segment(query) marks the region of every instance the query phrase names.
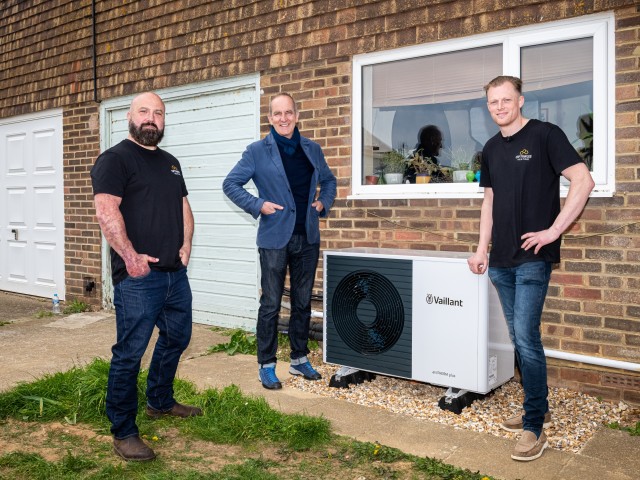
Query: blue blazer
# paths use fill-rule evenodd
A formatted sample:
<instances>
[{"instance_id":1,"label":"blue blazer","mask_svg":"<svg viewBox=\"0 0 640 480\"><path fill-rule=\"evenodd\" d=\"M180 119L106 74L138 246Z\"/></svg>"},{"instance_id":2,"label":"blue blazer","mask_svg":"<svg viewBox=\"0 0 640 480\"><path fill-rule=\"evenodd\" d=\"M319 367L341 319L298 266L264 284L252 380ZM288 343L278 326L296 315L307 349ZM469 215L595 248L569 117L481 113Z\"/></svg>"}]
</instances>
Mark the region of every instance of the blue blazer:
<instances>
[{"instance_id":1,"label":"blue blazer","mask_svg":"<svg viewBox=\"0 0 640 480\"><path fill-rule=\"evenodd\" d=\"M256 243L260 248L277 249L285 247L291 238L294 229L296 217L295 210L296 206L277 145L271 133L264 138L249 145L244 152L241 159L228 174L223 183L223 191L232 202L255 218L260 218ZM318 244L320 240L319 217L327 216L336 196L336 179L327 164L320 146L316 143L301 136L300 143L304 152L314 167L309 191L306 224L307 241L311 244ZM260 210L266 200L283 206L284 210L278 210L272 215L261 215ZM257 188L259 197L250 194L243 186L252 179ZM318 184L321 188L317 197L325 209L319 213L311 205L316 199Z\"/></svg>"}]
</instances>

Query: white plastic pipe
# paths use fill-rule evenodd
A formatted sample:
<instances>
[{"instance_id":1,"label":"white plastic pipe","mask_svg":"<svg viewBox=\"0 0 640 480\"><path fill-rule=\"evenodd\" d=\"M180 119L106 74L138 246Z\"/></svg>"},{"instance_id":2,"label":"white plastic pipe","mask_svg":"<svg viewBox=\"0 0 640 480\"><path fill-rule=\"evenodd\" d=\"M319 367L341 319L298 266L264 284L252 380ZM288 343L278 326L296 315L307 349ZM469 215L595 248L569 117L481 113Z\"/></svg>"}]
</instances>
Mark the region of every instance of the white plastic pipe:
<instances>
[{"instance_id":1,"label":"white plastic pipe","mask_svg":"<svg viewBox=\"0 0 640 480\"><path fill-rule=\"evenodd\" d=\"M631 371L640 372L640 364L629 362L616 360L600 357L590 356L554 350L545 349L545 354L547 357L595 365Z\"/></svg>"},{"instance_id":2,"label":"white plastic pipe","mask_svg":"<svg viewBox=\"0 0 640 480\"><path fill-rule=\"evenodd\" d=\"M314 318L324 318L324 315L322 311L312 310L311 311L311 317ZM280 305L288 310L291 310L291 306L290 302L284 301L282 301Z\"/></svg>"}]
</instances>

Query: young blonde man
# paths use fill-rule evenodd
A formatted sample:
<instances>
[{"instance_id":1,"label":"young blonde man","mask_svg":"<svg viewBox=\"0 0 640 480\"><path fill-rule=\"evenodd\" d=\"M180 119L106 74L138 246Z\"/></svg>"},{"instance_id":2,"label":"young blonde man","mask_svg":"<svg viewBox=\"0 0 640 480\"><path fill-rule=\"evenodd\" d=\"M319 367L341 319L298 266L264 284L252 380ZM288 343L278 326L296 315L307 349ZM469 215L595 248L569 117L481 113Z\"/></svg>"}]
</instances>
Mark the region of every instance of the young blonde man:
<instances>
[{"instance_id":1,"label":"young blonde man","mask_svg":"<svg viewBox=\"0 0 640 480\"><path fill-rule=\"evenodd\" d=\"M514 460L530 461L540 457L548 444L543 425L549 421L546 361L540 333L540 320L553 264L560 261L561 235L580 214L594 185L589 171L560 128L553 124L523 117L521 110L524 103L521 80L517 77L499 76L485 86L488 110L501 131L490 139L483 148L480 186L484 187L484 198L481 210L480 233L477 251L468 260L470 270L477 274L488 273L497 290L514 347L524 391L524 415L507 420L503 427L512 431L524 430L511 455ZM561 175L570 181L570 186L564 206L560 210L559 179ZM491 242L491 257L487 256Z\"/></svg>"}]
</instances>

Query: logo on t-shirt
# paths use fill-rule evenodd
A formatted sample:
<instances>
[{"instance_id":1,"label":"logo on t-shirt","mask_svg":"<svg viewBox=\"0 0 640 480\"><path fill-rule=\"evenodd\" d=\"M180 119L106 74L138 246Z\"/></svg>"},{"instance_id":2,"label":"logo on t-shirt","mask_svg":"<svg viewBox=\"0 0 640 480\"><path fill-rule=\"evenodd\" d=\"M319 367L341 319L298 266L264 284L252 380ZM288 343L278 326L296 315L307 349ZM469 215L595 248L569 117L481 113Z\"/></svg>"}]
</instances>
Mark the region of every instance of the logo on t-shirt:
<instances>
[{"instance_id":1,"label":"logo on t-shirt","mask_svg":"<svg viewBox=\"0 0 640 480\"><path fill-rule=\"evenodd\" d=\"M532 157L531 153L530 155L527 149L522 149L516 157L515 157L517 161L529 161Z\"/></svg>"},{"instance_id":2,"label":"logo on t-shirt","mask_svg":"<svg viewBox=\"0 0 640 480\"><path fill-rule=\"evenodd\" d=\"M172 165L171 168L171 173L175 174L173 175L181 176L181 173L179 169L174 165Z\"/></svg>"}]
</instances>

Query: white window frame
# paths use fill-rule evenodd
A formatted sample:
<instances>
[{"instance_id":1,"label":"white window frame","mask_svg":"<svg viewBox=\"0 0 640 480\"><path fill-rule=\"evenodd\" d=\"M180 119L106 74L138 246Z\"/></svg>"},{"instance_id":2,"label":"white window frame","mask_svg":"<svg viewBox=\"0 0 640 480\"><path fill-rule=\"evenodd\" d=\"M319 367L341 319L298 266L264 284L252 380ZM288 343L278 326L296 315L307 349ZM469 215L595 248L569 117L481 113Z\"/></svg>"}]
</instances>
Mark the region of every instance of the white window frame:
<instances>
[{"instance_id":1,"label":"white window frame","mask_svg":"<svg viewBox=\"0 0 640 480\"><path fill-rule=\"evenodd\" d=\"M503 74L520 76L520 49L524 47L588 37L593 37L593 78L594 158L592 175L596 185L591 194L592 197L612 197L615 192L615 26L613 11L531 26L523 27L492 33L354 56L353 65L352 193L348 199L403 199L426 198L482 198L484 189L475 183L406 184L392 185L362 185L362 91L362 68L376 64L487 46L503 44ZM565 197L568 190L567 183L562 181L560 194Z\"/></svg>"}]
</instances>

